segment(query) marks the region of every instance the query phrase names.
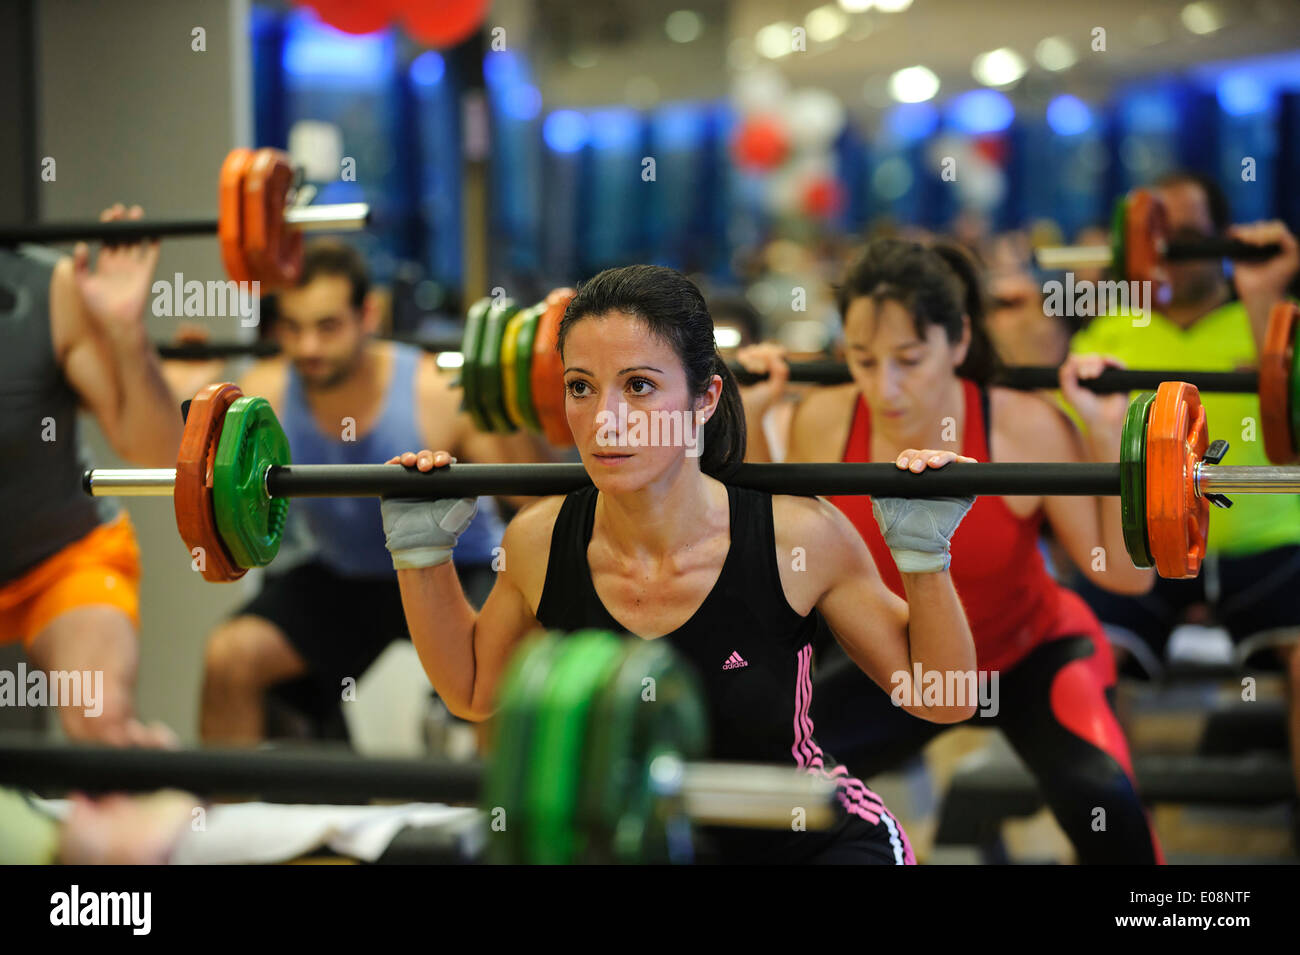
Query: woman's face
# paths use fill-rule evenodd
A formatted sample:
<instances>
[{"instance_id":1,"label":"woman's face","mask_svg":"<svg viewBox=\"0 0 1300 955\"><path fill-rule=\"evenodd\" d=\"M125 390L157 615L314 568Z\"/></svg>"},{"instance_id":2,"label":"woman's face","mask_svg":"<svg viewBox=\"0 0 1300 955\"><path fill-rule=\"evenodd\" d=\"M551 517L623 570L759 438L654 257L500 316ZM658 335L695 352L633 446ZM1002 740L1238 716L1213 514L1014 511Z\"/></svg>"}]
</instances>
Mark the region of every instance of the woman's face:
<instances>
[{"instance_id":1,"label":"woman's face","mask_svg":"<svg viewBox=\"0 0 1300 955\"><path fill-rule=\"evenodd\" d=\"M567 419L583 462L595 485L604 493L623 493L639 490L669 474L702 451L702 427L715 410L721 391L721 379L716 375L704 395L694 399L689 393L685 371L673 348L650 333L648 326L639 318L618 311L580 319L567 333L563 353Z\"/></svg>"},{"instance_id":2,"label":"woman's face","mask_svg":"<svg viewBox=\"0 0 1300 955\"><path fill-rule=\"evenodd\" d=\"M924 337L920 336L912 315L903 305L891 300L877 302L868 297L859 297L851 301L845 317L845 334L847 358L853 378L876 420L887 431L904 434L921 433L933 430L944 415L936 416L936 406L948 393L957 367L965 359L970 331L964 330L962 339L953 345L942 328L934 323L924 326Z\"/></svg>"}]
</instances>

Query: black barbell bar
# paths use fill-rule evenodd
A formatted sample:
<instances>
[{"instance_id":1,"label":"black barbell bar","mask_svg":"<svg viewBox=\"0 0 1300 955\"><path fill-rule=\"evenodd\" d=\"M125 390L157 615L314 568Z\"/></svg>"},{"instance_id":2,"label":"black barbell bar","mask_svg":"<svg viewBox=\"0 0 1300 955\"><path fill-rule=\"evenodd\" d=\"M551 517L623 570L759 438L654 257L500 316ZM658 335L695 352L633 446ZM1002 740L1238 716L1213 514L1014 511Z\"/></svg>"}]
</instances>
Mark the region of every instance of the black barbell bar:
<instances>
[{"instance_id":1,"label":"black barbell bar","mask_svg":"<svg viewBox=\"0 0 1300 955\"><path fill-rule=\"evenodd\" d=\"M104 221L80 221L0 225L0 247L26 243L43 244L76 241L98 241L107 244L123 244L170 237L216 236L219 224L215 216L170 220L128 219ZM371 212L367 203L344 203L285 207L283 214L285 225L306 232L343 232L365 229Z\"/></svg>"}]
</instances>

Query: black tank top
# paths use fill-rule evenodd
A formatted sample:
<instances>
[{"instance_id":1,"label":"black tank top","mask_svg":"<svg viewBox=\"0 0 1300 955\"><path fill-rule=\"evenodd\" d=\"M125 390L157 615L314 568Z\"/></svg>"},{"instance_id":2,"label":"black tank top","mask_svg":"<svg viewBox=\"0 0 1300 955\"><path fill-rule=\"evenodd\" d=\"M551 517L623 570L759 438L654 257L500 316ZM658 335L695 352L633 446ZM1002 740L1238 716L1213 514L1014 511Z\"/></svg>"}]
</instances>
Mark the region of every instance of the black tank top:
<instances>
[{"instance_id":1,"label":"black tank top","mask_svg":"<svg viewBox=\"0 0 1300 955\"><path fill-rule=\"evenodd\" d=\"M785 598L777 562L771 494L729 485L730 546L718 581L692 617L680 628L662 637L697 671L710 720L710 759L786 764L834 779L839 786L839 812L879 826L884 809L880 799L820 749L815 740L810 716L812 644L819 629L826 626L817 610L800 617ZM545 582L536 617L546 629L569 631L592 627L628 632L606 609L595 591L587 558L599 492L592 486L568 494L554 524ZM707 831L727 861L798 861L825 849L833 833L712 829Z\"/></svg>"}]
</instances>

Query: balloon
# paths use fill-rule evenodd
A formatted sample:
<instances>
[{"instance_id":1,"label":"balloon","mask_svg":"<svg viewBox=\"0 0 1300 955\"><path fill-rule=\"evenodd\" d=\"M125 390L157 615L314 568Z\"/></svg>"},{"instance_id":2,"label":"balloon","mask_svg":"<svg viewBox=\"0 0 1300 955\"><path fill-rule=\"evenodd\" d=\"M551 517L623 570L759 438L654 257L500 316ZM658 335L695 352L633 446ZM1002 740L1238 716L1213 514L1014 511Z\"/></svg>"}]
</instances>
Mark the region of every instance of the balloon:
<instances>
[{"instance_id":1,"label":"balloon","mask_svg":"<svg viewBox=\"0 0 1300 955\"><path fill-rule=\"evenodd\" d=\"M823 89L808 88L797 91L786 100L783 110L792 141L800 150L813 150L830 146L844 128L846 117L845 108L837 97Z\"/></svg>"},{"instance_id":2,"label":"balloon","mask_svg":"<svg viewBox=\"0 0 1300 955\"><path fill-rule=\"evenodd\" d=\"M819 177L805 183L801 200L801 209L804 214L813 218L825 219L832 217L843 209L846 197L844 188L838 180L832 177Z\"/></svg>"},{"instance_id":3,"label":"balloon","mask_svg":"<svg viewBox=\"0 0 1300 955\"><path fill-rule=\"evenodd\" d=\"M1004 164L1007 156L1007 144L1004 138L999 136L978 137L974 144L976 153L989 162L999 165Z\"/></svg>"},{"instance_id":4,"label":"balloon","mask_svg":"<svg viewBox=\"0 0 1300 955\"><path fill-rule=\"evenodd\" d=\"M417 41L434 48L445 48L455 46L472 36L482 24L488 11L489 0L404 0L402 14L407 34Z\"/></svg>"},{"instance_id":5,"label":"balloon","mask_svg":"<svg viewBox=\"0 0 1300 955\"><path fill-rule=\"evenodd\" d=\"M732 89L732 98L741 114L767 113L777 109L788 93L788 84L782 74L770 68L757 68L739 73L734 81Z\"/></svg>"},{"instance_id":6,"label":"balloon","mask_svg":"<svg viewBox=\"0 0 1300 955\"><path fill-rule=\"evenodd\" d=\"M772 116L754 116L743 122L732 144L733 156L738 164L750 170L767 171L774 169L784 161L789 151L789 140L781 123Z\"/></svg>"},{"instance_id":7,"label":"balloon","mask_svg":"<svg viewBox=\"0 0 1300 955\"><path fill-rule=\"evenodd\" d=\"M1005 176L1001 168L980 157L964 168L956 183L960 200L963 205L982 212L991 212L1004 198L1007 185Z\"/></svg>"},{"instance_id":8,"label":"balloon","mask_svg":"<svg viewBox=\"0 0 1300 955\"><path fill-rule=\"evenodd\" d=\"M299 6L305 6L314 10L321 22L347 33L356 35L372 33L386 27L391 21L396 10L396 0L368 0L364 3L358 3L353 0L296 0Z\"/></svg>"},{"instance_id":9,"label":"balloon","mask_svg":"<svg viewBox=\"0 0 1300 955\"><path fill-rule=\"evenodd\" d=\"M800 213L803 179L795 170L785 168L768 177L765 183L766 188L763 197L763 206L771 214L778 216L795 216Z\"/></svg>"}]
</instances>

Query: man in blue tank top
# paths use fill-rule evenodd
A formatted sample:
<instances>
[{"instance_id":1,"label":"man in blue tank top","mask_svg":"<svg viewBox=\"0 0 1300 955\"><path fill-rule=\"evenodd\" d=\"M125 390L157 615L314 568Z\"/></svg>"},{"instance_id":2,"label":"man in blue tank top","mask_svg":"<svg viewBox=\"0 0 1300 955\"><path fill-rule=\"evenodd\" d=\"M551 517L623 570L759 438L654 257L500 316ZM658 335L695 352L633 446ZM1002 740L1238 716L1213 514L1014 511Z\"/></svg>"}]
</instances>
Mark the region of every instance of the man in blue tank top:
<instances>
[{"instance_id":1,"label":"man in blue tank top","mask_svg":"<svg viewBox=\"0 0 1300 955\"><path fill-rule=\"evenodd\" d=\"M290 510L290 538L307 537L302 560L287 552L269 568L262 591L207 638L200 733L206 742L250 743L268 736L266 694L322 726L313 731L346 738L340 701L392 640L408 638L396 578L385 546L378 499L323 498L295 500ZM503 463L537 460L541 450L530 437L481 434L460 409L461 394L438 369L433 356L410 346L375 339L381 315L361 255L341 242L321 242L308 248L298 286L280 293L274 331L282 356L256 364L240 383L245 393L266 396L285 429L294 462L334 464L381 463L395 448L421 446L454 448L459 460ZM466 591L481 603L493 585L493 557L504 528L493 499L485 498L455 553Z\"/></svg>"}]
</instances>

